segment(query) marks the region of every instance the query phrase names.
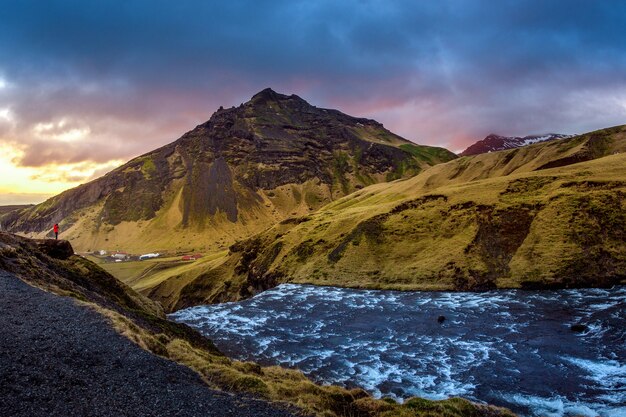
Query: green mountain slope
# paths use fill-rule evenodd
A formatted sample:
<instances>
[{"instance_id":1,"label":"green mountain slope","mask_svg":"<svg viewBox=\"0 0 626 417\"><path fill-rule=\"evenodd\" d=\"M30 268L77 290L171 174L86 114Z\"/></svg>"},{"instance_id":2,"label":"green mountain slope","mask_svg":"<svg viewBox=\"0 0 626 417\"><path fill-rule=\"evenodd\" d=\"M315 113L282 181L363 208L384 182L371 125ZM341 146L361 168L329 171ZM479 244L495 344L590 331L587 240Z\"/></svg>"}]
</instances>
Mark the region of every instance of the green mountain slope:
<instances>
[{"instance_id":1,"label":"green mountain slope","mask_svg":"<svg viewBox=\"0 0 626 417\"><path fill-rule=\"evenodd\" d=\"M621 126L566 139L513 150L462 158L433 167L412 178L368 187L332 203L313 214L285 220L268 231L234 245L220 256L145 277L150 282L142 291L171 309L202 303L241 299L283 282L389 289L480 290L499 287L514 288L544 288L609 285L622 282L626 276L626 128Z\"/></svg>"},{"instance_id":2,"label":"green mountain slope","mask_svg":"<svg viewBox=\"0 0 626 417\"><path fill-rule=\"evenodd\" d=\"M240 107L218 110L209 121L198 126L173 143L134 159L102 177L56 196L37 206L10 212L0 218L3 229L35 237L44 237L55 223L60 223L63 237L69 239L79 251L102 249L144 252L163 250L217 250L260 231L290 216L307 214L330 202L368 185L411 176L434 164L455 159L455 155L444 149L416 145L390 132L373 120L352 117L335 110L316 108L296 95L286 96L266 88Z\"/></svg>"}]
</instances>

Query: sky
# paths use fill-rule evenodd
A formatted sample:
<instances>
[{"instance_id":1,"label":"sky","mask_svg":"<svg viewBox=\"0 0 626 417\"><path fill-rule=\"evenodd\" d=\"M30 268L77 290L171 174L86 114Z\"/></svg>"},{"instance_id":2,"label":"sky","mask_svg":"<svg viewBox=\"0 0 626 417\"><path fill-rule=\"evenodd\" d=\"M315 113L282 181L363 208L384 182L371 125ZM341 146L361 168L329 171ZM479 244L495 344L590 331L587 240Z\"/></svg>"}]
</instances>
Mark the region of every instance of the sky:
<instances>
[{"instance_id":1,"label":"sky","mask_svg":"<svg viewBox=\"0 0 626 417\"><path fill-rule=\"evenodd\" d=\"M392 131L416 143L442 146L458 152L490 133L522 135L552 132L574 134L626 123L626 1L476 0L401 1L335 0L300 1L296 0L205 1L122 0L0 0L0 204L37 203L52 195L99 176L134 157L172 141L209 118L218 107L238 105L268 86L284 94L296 94L317 106L338 109L348 114L376 119Z\"/></svg>"}]
</instances>

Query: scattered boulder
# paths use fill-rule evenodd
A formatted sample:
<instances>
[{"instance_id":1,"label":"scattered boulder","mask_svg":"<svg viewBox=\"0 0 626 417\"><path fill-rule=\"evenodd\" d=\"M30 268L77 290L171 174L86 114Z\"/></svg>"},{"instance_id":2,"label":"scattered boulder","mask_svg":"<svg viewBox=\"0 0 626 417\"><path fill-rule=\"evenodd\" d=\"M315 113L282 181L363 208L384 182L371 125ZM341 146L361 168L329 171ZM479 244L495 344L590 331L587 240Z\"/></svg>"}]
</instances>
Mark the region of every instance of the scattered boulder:
<instances>
[{"instance_id":1,"label":"scattered boulder","mask_svg":"<svg viewBox=\"0 0 626 417\"><path fill-rule=\"evenodd\" d=\"M44 239L34 240L40 250L50 257L63 260L67 259L74 254L74 250L69 241L65 240Z\"/></svg>"},{"instance_id":2,"label":"scattered boulder","mask_svg":"<svg viewBox=\"0 0 626 417\"><path fill-rule=\"evenodd\" d=\"M440 325L441 324L446 320L446 317L442 315L440 315L439 317L438 315L437 321Z\"/></svg>"},{"instance_id":3,"label":"scattered boulder","mask_svg":"<svg viewBox=\"0 0 626 417\"><path fill-rule=\"evenodd\" d=\"M584 332L588 330L588 326L587 326L583 324L575 324L571 326L570 329L573 332L580 333Z\"/></svg>"}]
</instances>

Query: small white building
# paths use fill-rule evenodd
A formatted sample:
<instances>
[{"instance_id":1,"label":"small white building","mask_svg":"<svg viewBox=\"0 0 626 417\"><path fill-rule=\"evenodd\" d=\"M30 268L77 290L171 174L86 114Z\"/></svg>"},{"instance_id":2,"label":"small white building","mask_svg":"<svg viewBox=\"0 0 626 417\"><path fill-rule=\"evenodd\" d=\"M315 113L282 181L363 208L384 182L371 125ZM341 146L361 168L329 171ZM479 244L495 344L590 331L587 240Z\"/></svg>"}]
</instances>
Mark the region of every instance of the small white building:
<instances>
[{"instance_id":1,"label":"small white building","mask_svg":"<svg viewBox=\"0 0 626 417\"><path fill-rule=\"evenodd\" d=\"M159 257L161 255L158 253L147 253L149 254L144 254L139 257L139 259L140 261L150 259Z\"/></svg>"}]
</instances>

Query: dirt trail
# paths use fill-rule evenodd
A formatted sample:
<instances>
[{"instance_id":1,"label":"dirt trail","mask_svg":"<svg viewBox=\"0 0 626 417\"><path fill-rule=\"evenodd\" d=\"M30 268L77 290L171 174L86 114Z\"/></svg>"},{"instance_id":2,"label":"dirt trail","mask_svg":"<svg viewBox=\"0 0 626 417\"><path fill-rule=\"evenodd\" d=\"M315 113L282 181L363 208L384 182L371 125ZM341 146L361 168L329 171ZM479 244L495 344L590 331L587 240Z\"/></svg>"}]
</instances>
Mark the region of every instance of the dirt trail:
<instances>
[{"instance_id":1,"label":"dirt trail","mask_svg":"<svg viewBox=\"0 0 626 417\"><path fill-rule=\"evenodd\" d=\"M155 416L278 417L297 416L294 412L269 403L209 389L195 373L189 369L145 351L114 331L102 316L86 307L78 305L71 298L55 296L26 284L13 275L0 270L0 416Z\"/></svg>"}]
</instances>

